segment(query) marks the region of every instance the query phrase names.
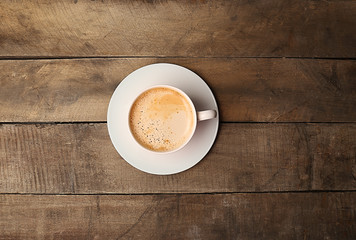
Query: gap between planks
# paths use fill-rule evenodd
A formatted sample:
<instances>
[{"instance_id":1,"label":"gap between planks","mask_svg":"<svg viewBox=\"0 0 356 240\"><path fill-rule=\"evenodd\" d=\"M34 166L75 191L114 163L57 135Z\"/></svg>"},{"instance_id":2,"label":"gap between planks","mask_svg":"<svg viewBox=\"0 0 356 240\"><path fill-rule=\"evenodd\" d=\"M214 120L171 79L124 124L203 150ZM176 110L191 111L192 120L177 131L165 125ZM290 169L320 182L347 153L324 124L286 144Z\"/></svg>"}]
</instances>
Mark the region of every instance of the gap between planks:
<instances>
[{"instance_id":1,"label":"gap between planks","mask_svg":"<svg viewBox=\"0 0 356 240\"><path fill-rule=\"evenodd\" d=\"M291 122L285 122L287 121L279 122L271 122L267 121L261 122L255 121L251 122L245 121L220 121L220 124L352 124L356 123L356 121L344 122L326 122L328 121L320 122L315 122L311 121L305 122L295 122L297 121ZM58 122L54 122L48 121L50 122L0 122L0 126L1 124L12 125L17 125L21 124L26 125L34 125L41 124L54 125L58 124L63 125L68 124L107 124L107 121L78 121Z\"/></svg>"},{"instance_id":2,"label":"gap between planks","mask_svg":"<svg viewBox=\"0 0 356 240\"><path fill-rule=\"evenodd\" d=\"M90 59L127 59L125 58L134 59L176 59L289 59L312 60L356 60L356 57L304 57L282 56L158 56L121 56L117 55L117 56L113 55L113 56L104 55L102 56L13 56L5 57L7 56L0 57L0 61L19 60L57 60Z\"/></svg>"},{"instance_id":3,"label":"gap between planks","mask_svg":"<svg viewBox=\"0 0 356 240\"><path fill-rule=\"evenodd\" d=\"M62 196L112 196L141 196L170 195L174 195L178 196L185 195L215 195L238 194L289 194L291 193L296 194L311 193L309 194L328 193L349 193L356 192L356 190L307 190L303 191L257 191L249 192L245 191L239 192L200 192L195 193L191 192L171 193L168 192L164 193L72 193L74 194L68 193L0 193L0 195L9 195L40 196L45 195L50 196L57 196L55 195Z\"/></svg>"}]
</instances>

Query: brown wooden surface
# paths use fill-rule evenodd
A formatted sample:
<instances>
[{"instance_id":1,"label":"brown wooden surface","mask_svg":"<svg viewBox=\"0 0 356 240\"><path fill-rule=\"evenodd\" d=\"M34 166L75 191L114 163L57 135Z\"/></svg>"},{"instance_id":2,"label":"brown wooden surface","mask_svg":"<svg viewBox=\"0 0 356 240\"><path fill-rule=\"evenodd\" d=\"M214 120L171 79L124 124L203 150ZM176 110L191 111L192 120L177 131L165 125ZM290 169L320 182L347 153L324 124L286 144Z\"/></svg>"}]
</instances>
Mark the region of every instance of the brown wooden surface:
<instances>
[{"instance_id":1,"label":"brown wooden surface","mask_svg":"<svg viewBox=\"0 0 356 240\"><path fill-rule=\"evenodd\" d=\"M304 193L256 194L181 195L131 196L26 196L16 195L0 196L0 238L5 239L133 239L334 239L353 240L356 229L356 193Z\"/></svg>"},{"instance_id":2,"label":"brown wooden surface","mask_svg":"<svg viewBox=\"0 0 356 240\"><path fill-rule=\"evenodd\" d=\"M356 20L356 1L310 1L306 0L268 1L263 0L253 1L208 0L196 1L126 1L86 1L70 0L50 1L46 0L36 1L6 1L0 2L0 56L8 57L47 56L201 56L279 56L310 57L355 57L356 49L356 33L354 27Z\"/></svg>"},{"instance_id":3,"label":"brown wooden surface","mask_svg":"<svg viewBox=\"0 0 356 240\"><path fill-rule=\"evenodd\" d=\"M25 239L259 239L356 239L356 30L356 1L262 0L253 1L205 0L177 1L173 0L51 1L6 1L0 1L0 240ZM115 150L109 139L106 123L107 105L114 90L123 78L138 67L157 62L175 63L189 68L205 79L217 98L222 122L216 142L206 157L198 164L185 172L169 176L155 176L138 171L123 160Z\"/></svg>"},{"instance_id":4,"label":"brown wooden surface","mask_svg":"<svg viewBox=\"0 0 356 240\"><path fill-rule=\"evenodd\" d=\"M107 107L111 96L117 86L129 73L142 66L158 62L168 62L186 66L194 71L207 81L216 96L219 105L222 121L295 122L356 122L356 61L348 60L275 59L247 59L213 58L206 59L172 58L165 59L149 58L140 59L134 58L125 59L86 59L64 60L22 60L0 61L0 101L4 104L0 105L0 121L7 122L17 122L30 121L34 122L93 121L106 121Z\"/></svg>"},{"instance_id":5,"label":"brown wooden surface","mask_svg":"<svg viewBox=\"0 0 356 240\"><path fill-rule=\"evenodd\" d=\"M218 138L210 153L196 166L189 170L179 174L167 176L157 176L140 172L121 159L110 142L106 124L71 124L9 125L0 126L0 192L7 193L168 193L180 192L191 193L218 192L253 192L276 191L337 190L356 190L356 124L222 124Z\"/></svg>"}]
</instances>

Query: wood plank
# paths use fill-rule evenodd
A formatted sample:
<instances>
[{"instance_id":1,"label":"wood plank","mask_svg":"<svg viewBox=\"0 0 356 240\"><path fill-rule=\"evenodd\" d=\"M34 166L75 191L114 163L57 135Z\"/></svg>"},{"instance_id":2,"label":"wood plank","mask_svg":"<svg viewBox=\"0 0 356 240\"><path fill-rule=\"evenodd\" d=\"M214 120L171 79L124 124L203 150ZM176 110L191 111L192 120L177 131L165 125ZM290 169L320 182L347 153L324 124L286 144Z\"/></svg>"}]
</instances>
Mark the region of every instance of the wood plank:
<instances>
[{"instance_id":1,"label":"wood plank","mask_svg":"<svg viewBox=\"0 0 356 240\"><path fill-rule=\"evenodd\" d=\"M168 62L182 65L193 70L206 80L216 96L219 105L222 121L297 122L356 122L356 116L356 61L337 60L271 59L201 58L197 59L181 58L129 58L125 59L88 59L52 60L0 61L0 121L4 122L93 121L106 121L106 111L112 93L123 78L136 69L145 65L160 62Z\"/></svg>"},{"instance_id":2,"label":"wood plank","mask_svg":"<svg viewBox=\"0 0 356 240\"><path fill-rule=\"evenodd\" d=\"M168 176L158 176L140 172L121 159L110 142L106 124L68 124L12 125L6 124L0 126L0 193L144 193L177 193L235 192L295 191L318 190L356 190L356 124L222 124L217 140L209 154L198 165L182 173Z\"/></svg>"},{"instance_id":3,"label":"wood plank","mask_svg":"<svg viewBox=\"0 0 356 240\"><path fill-rule=\"evenodd\" d=\"M128 239L345 239L356 239L356 192L351 193L294 193L272 194L232 194L204 195L108 196L36 196L0 195L0 239Z\"/></svg>"},{"instance_id":4,"label":"wood plank","mask_svg":"<svg viewBox=\"0 0 356 240\"><path fill-rule=\"evenodd\" d=\"M42 1L0 1L0 56L6 57L29 56L170 56L281 56L308 57L356 57L356 34L354 29L356 6L355 1L319 1L297 0L281 1L277 0L267 1L262 0L252 1L245 0L239 1L220 0L184 1L85 1L70 0L50 1L43 0Z\"/></svg>"}]
</instances>

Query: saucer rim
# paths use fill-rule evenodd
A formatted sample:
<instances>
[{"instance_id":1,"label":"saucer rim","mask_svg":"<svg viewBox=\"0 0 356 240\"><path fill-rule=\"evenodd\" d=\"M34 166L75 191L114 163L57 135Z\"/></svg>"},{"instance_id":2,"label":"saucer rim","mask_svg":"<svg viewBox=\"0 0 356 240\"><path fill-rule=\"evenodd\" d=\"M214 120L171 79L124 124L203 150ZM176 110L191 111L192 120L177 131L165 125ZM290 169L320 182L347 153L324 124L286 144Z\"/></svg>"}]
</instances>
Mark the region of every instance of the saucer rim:
<instances>
[{"instance_id":1,"label":"saucer rim","mask_svg":"<svg viewBox=\"0 0 356 240\"><path fill-rule=\"evenodd\" d=\"M212 147L216 139L219 127L219 115L218 106L214 95L207 83L197 74L189 69L176 64L166 63L154 63L139 68L132 72L123 79L114 91L110 99L107 112L107 127L111 141L119 155L128 163L135 168L146 173L157 175L170 175L179 173L188 170L200 162L205 157ZM205 147L193 151L200 152L198 160L191 160L189 166L181 168L178 167L174 170L166 171L162 171L162 169L144 168L135 164L135 160L131 159L141 154L138 154L133 151L131 154L121 149L119 145L124 145L117 142L116 139L112 124L112 110L118 103L115 102L115 98L119 91L125 90L125 86L128 84L136 84L132 81L139 81L134 78L137 73L146 71L150 71L151 68L174 68L178 71L182 71L191 75L193 80L195 78L201 82L200 84L205 85L206 91L204 95L210 99L212 105L214 105L217 115L215 119L207 120L210 121L215 121L215 125L210 127L212 132L209 140L205 140ZM191 139L184 147L179 150L180 154L189 158L189 152L185 149L190 145L192 140L197 133L195 133ZM158 85L169 85L179 89L179 87L170 83L165 83L158 82L149 84L149 88ZM174 160L177 152L163 154L167 160ZM147 151L143 154L147 154L149 158L153 158L157 157L157 153ZM130 97L126 96L125 98L127 103L130 103ZM195 105L193 99L191 99L194 105ZM122 129L126 127L118 127ZM193 97L186 94L191 98ZM133 83L128 83L130 81ZM122 141L124 141L123 137Z\"/></svg>"}]
</instances>

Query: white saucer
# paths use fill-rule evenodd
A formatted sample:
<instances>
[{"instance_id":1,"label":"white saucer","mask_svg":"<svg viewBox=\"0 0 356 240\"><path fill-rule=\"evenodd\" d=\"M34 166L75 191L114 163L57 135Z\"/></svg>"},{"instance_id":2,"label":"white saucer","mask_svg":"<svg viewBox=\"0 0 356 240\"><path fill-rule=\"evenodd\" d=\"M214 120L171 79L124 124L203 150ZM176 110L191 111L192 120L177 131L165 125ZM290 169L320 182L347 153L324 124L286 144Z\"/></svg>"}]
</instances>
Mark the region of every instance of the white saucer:
<instances>
[{"instance_id":1,"label":"white saucer","mask_svg":"<svg viewBox=\"0 0 356 240\"><path fill-rule=\"evenodd\" d=\"M197 111L211 109L218 111L217 103L210 89L204 81L196 74L188 69L177 65L164 63L160 63L145 66L129 74L119 85L114 92L111 98L108 109L107 122L109 134L112 142L118 152L129 164L142 171L153 174L164 175L179 173L192 167L196 164L208 153L214 142L218 131L219 119L219 115L214 119L198 122L195 134L187 145L183 148L175 152L166 154L156 153L152 153L144 149L136 143L129 130L128 126L128 114L130 106L138 94L147 88L156 85L170 85L178 88L182 90L192 99Z\"/></svg>"}]
</instances>

